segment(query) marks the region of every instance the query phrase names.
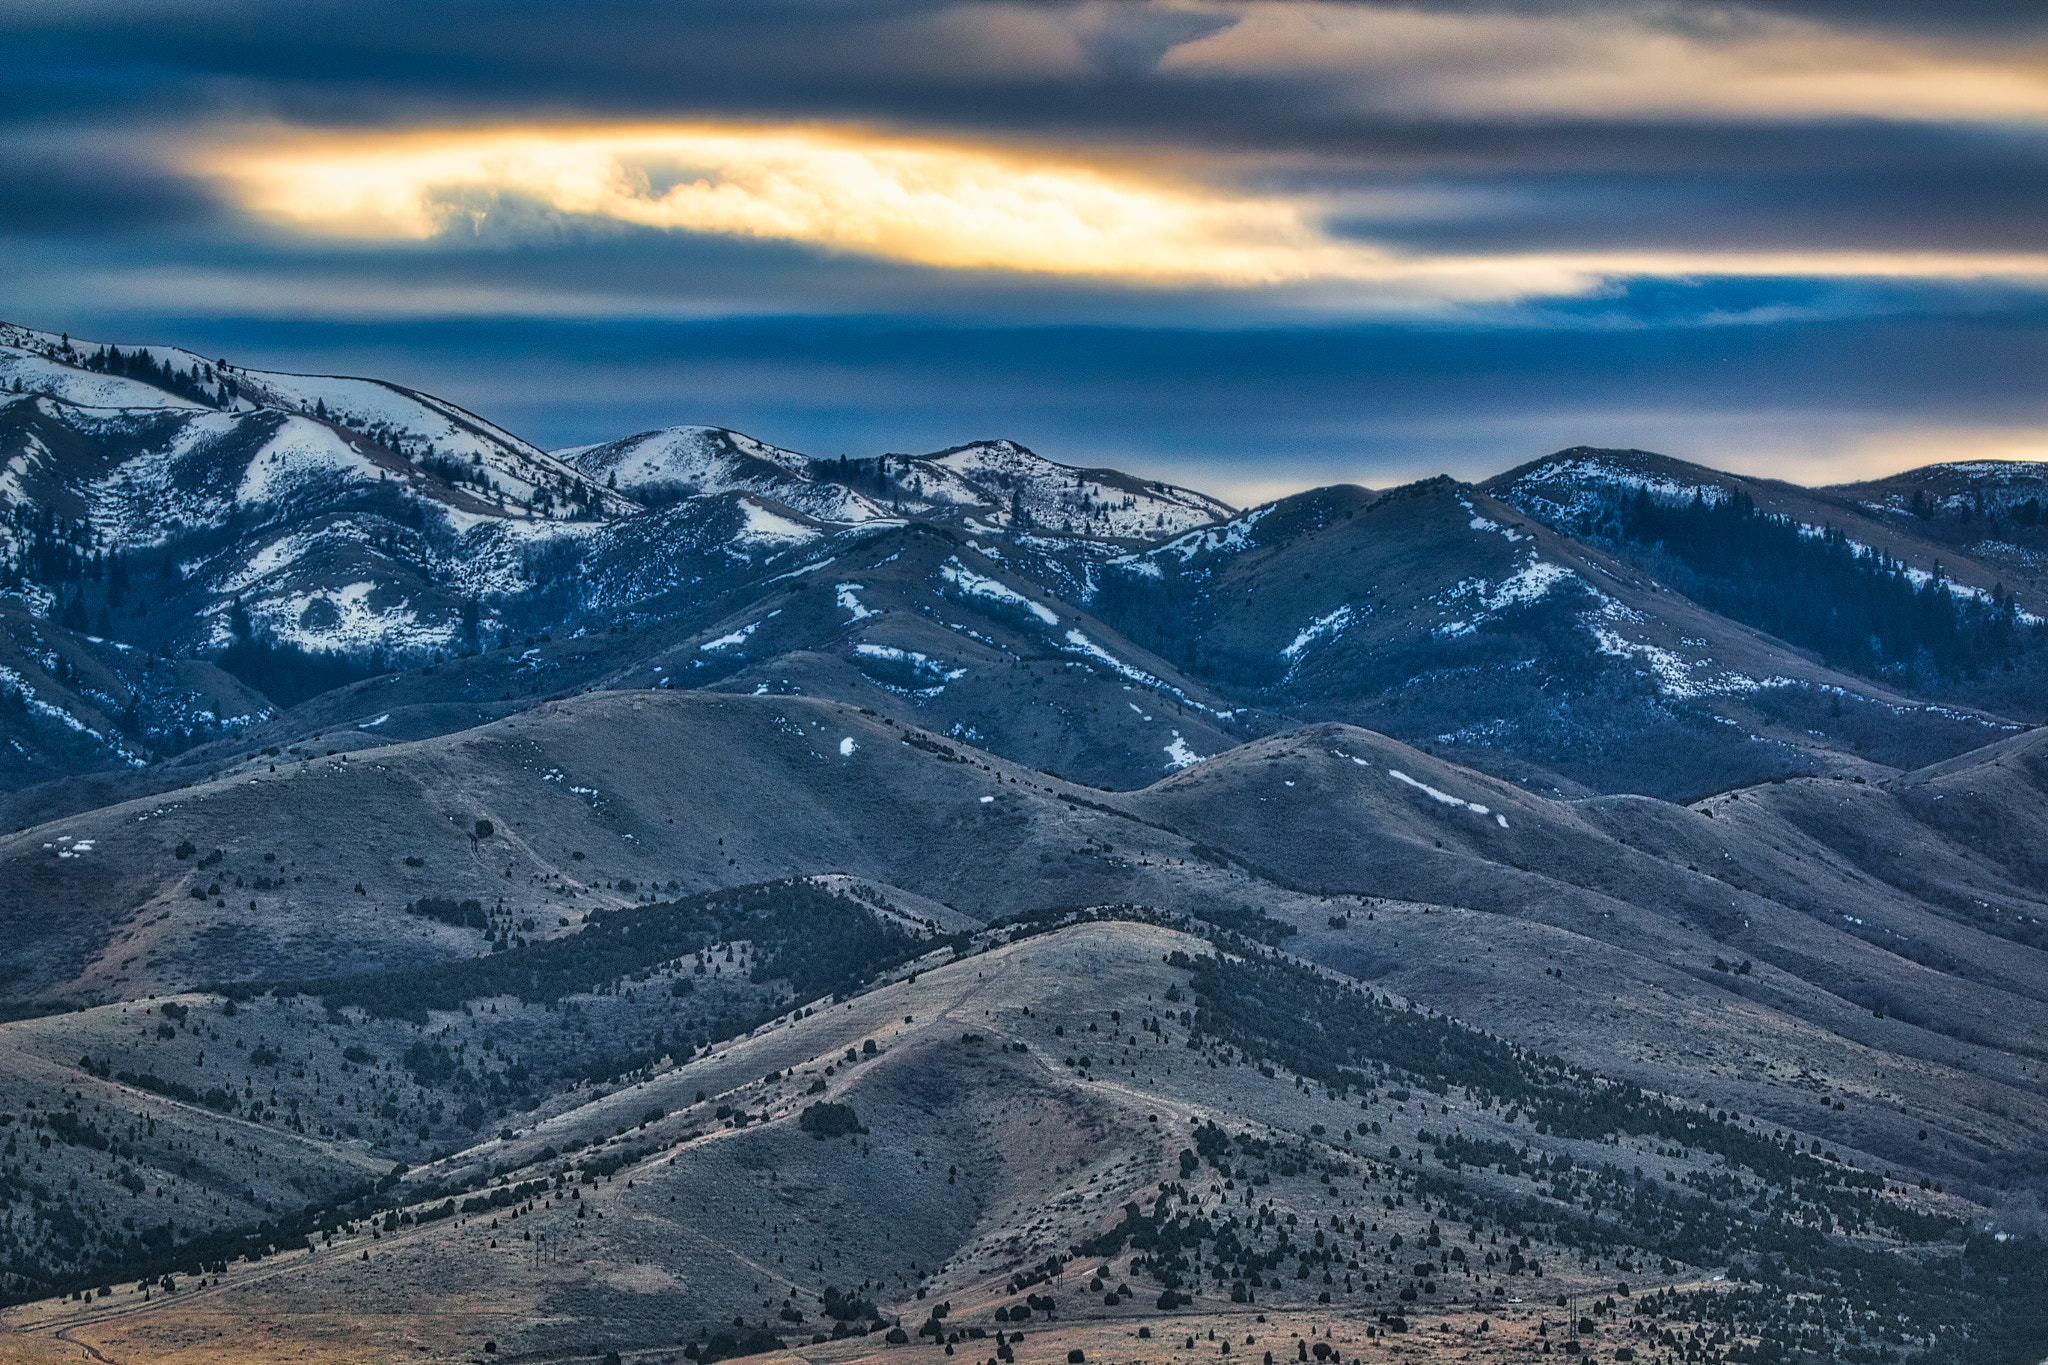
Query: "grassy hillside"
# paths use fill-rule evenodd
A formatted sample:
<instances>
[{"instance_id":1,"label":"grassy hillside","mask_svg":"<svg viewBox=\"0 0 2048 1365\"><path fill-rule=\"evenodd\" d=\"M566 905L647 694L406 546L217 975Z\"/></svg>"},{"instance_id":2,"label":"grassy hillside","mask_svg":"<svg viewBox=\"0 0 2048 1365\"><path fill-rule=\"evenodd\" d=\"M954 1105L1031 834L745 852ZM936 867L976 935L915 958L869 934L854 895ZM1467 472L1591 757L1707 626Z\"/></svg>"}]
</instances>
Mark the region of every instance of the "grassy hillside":
<instances>
[{"instance_id":1,"label":"grassy hillside","mask_svg":"<svg viewBox=\"0 0 2048 1365\"><path fill-rule=\"evenodd\" d=\"M353 980L341 1002L413 1014L473 991L536 1003L622 966L582 967L612 925L636 924L633 971L742 931L691 919L700 896L789 877L852 874L923 907L900 922L917 935L1113 903L1230 926L1619 1077L1790 1120L1824 1096L1845 1106L1814 1119L1894 1159L1927 1165L1995 1202L2032 1161L2043 1112L2031 1076L2034 1041L2048 1026L2039 869L2047 863L2038 736L1897 779L1788 781L1678 806L1637 797L1559 801L1352 727L1318 726L1236 748L1137 794L1113 795L1062 783L939 737L811 699L646 692L597 695L444 739L232 772L202 787L57 823L0 841L13 1008L18 1014L212 985ZM868 950L832 950L829 968L799 957L774 965L784 993L846 989ZM656 1042L634 1025L617 1050L644 1051Z\"/></svg>"},{"instance_id":2,"label":"grassy hillside","mask_svg":"<svg viewBox=\"0 0 2048 1365\"><path fill-rule=\"evenodd\" d=\"M1479 1032L1406 1001L1259 951L1235 951L1112 916L977 949L842 1003L780 1018L703 1056L518 1123L512 1136L413 1170L363 1199L299 1218L312 1248L196 1267L86 1300L43 1301L8 1316L17 1333L61 1331L124 1359L159 1359L198 1332L224 1332L242 1351L295 1342L315 1360L416 1344L430 1357L554 1358L588 1353L745 1350L755 1332L824 1360L865 1358L897 1322L920 1350L992 1350L997 1329L1020 1356L1208 1331L1264 1333L1342 1326L1357 1351L1381 1333L1531 1329L1534 1306L1583 1295L1588 1345L1659 1348L1661 1331L1720 1333L1723 1358L1773 1360L1831 1353L2017 1361L2039 1330L2026 1250L1968 1234L1968 1207L1853 1148L1678 1096L1645 1092ZM489 1016L446 1019L462 1035Z\"/></svg>"}]
</instances>

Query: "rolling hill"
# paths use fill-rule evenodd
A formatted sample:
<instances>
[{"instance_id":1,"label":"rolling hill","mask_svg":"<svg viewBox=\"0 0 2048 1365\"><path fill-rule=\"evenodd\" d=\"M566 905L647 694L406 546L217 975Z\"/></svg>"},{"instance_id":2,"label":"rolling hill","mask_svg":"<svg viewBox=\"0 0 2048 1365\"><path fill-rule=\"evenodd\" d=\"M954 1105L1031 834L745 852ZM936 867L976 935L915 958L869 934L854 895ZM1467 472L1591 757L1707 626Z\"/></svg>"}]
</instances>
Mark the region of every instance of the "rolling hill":
<instances>
[{"instance_id":1,"label":"rolling hill","mask_svg":"<svg viewBox=\"0 0 2048 1365\"><path fill-rule=\"evenodd\" d=\"M1292 951L1643 1083L1681 1075L1727 1104L1789 1120L1805 1099L1771 1063L1731 1071L1708 1059L1760 1050L1749 1029L1806 1039L1796 1050L1862 1097L1849 1122L1894 1160L1919 1155L1905 1129L1960 1124L1975 1144L1942 1160L1992 1187L2002 1152L2033 1162L2032 1041L2045 1027L2040 736L1884 783L1808 778L1680 806L1632 796L1563 801L1461 768L1368 731L1323 724L1252 742L1135 792L1110 797L836 702L659 690L601 692L460 734L331 757L285 753L192 788L59 821L0 841L11 1009L27 1014L225 983L328 979L338 971L418 972L578 936L582 924L656 900L792 878L850 874L981 924L1112 903L1280 935ZM1963 1084L1983 1091L1981 1111L1963 1121L1947 1099ZM468 924L410 908L476 900ZM1891 1079L1874 1086L1855 1058L1866 1056Z\"/></svg>"},{"instance_id":2,"label":"rolling hill","mask_svg":"<svg viewBox=\"0 0 2048 1365\"><path fill-rule=\"evenodd\" d=\"M388 381L263 373L190 354L0 328L0 1229L0 1360L684 1360L1129 1362L1592 1358L1621 1365L2032 1365L2046 1348L2048 767L2036 479L2027 467L1947 465L1838 490L1743 479L1641 451L1568 450L1484 482L1320 488L1250 509L993 439L927 454L821 460L721 428L678 426L550 453L450 403Z\"/></svg>"}]
</instances>

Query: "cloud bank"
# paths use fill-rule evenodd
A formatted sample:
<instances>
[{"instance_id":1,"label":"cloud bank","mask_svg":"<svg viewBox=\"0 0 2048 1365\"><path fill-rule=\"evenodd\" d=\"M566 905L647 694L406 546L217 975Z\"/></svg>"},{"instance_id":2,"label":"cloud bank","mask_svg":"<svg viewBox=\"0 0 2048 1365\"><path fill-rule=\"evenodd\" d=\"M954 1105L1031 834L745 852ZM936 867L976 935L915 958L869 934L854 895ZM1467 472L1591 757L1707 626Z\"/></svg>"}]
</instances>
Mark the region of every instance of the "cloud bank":
<instances>
[{"instance_id":1,"label":"cloud bank","mask_svg":"<svg viewBox=\"0 0 2048 1365\"><path fill-rule=\"evenodd\" d=\"M321 336L322 363L428 382L448 358L407 344L439 320L506 319L469 340L514 370L552 352L558 322L681 349L656 394L663 420L714 420L731 399L770 437L906 447L947 408L1081 458L1190 459L1191 439L1151 398L1160 354L1181 353L1211 430L1241 432L1245 480L1389 477L1422 461L1515 463L1554 432L1733 462L1760 444L1896 466L1967 449L2035 450L2041 421L2025 370L2048 313L2048 14L1977 0L1939 7L1818 0L1711 6L1668 0L953 2L949 0L598 0L570 9L537 1L91 0L59 6L0 2L0 38L15 55L0 117L0 281L24 321L149 341L193 334L293 351L285 322ZM556 364L572 391L535 417L568 440L611 437L595 368ZM719 369L688 358L703 325L790 337L790 358ZM1903 337L1960 336L1993 392L1952 365L1898 363ZM1038 339L1059 333L1091 358L1087 380L1046 375ZM874 337L951 349L875 368ZM1560 376L1545 347L1615 367ZM1305 401L1277 357L1314 372ZM958 371L962 350L987 358L971 384ZM1120 413L1156 412L1154 440Z\"/></svg>"}]
</instances>

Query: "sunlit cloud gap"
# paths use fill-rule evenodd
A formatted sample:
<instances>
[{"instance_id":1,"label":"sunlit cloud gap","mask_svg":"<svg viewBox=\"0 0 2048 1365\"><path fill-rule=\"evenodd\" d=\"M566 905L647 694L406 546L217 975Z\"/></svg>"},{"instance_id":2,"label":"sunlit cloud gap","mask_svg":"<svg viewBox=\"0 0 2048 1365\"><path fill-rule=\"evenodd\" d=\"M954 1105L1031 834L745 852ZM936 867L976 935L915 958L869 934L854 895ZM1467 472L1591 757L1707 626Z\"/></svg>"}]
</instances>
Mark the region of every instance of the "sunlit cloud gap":
<instances>
[{"instance_id":1,"label":"sunlit cloud gap","mask_svg":"<svg viewBox=\"0 0 2048 1365\"><path fill-rule=\"evenodd\" d=\"M1254 284L1345 275L1359 270L1364 252L1322 237L1290 203L1227 197L1108 173L1080 165L953 146L872 140L813 130L678 128L581 132L520 131L231 153L217 161L256 212L323 232L372 237L425 238L483 224L499 198L514 197L569 214L662 229L797 242L927 266Z\"/></svg>"},{"instance_id":2,"label":"sunlit cloud gap","mask_svg":"<svg viewBox=\"0 0 2048 1365\"><path fill-rule=\"evenodd\" d=\"M1343 203L1314 197L1256 197L1199 182L1151 176L1127 167L978 146L904 140L845 129L678 126L430 132L380 137L283 138L215 150L204 162L256 214L313 234L388 240L438 239L486 230L518 233L537 207L558 215L678 232L786 242L932 268L1080 277L1137 285L1224 287L1330 285L1419 301L1482 302L1584 294L1622 276L1742 276L2048 280L2048 253L1646 251L1414 255L1330 234L1322 222Z\"/></svg>"}]
</instances>

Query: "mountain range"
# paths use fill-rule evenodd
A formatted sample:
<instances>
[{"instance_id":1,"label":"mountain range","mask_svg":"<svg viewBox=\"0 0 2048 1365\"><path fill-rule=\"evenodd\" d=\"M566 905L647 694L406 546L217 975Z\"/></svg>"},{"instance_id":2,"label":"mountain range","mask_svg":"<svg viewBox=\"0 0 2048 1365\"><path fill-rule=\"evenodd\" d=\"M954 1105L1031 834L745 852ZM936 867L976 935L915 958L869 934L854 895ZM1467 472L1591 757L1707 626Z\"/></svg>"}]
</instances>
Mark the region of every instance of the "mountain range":
<instances>
[{"instance_id":1,"label":"mountain range","mask_svg":"<svg viewBox=\"0 0 2048 1365\"><path fill-rule=\"evenodd\" d=\"M2048 472L2033 463L1940 464L1864 484L1810 490L1632 450L1567 449L1483 481L1315 489L1253 508L991 439L920 455L817 459L721 428L681 426L550 453L449 402L386 381L259 372L187 352L0 327L0 1130L0 1348L164 1360L214 1332L251 1358L676 1359L793 1351L818 1363L930 1351L1052 1361L1236 1348L1346 1356L1591 1354L1621 1362L2036 1361L2046 1348L2048 1027Z\"/></svg>"}]
</instances>

